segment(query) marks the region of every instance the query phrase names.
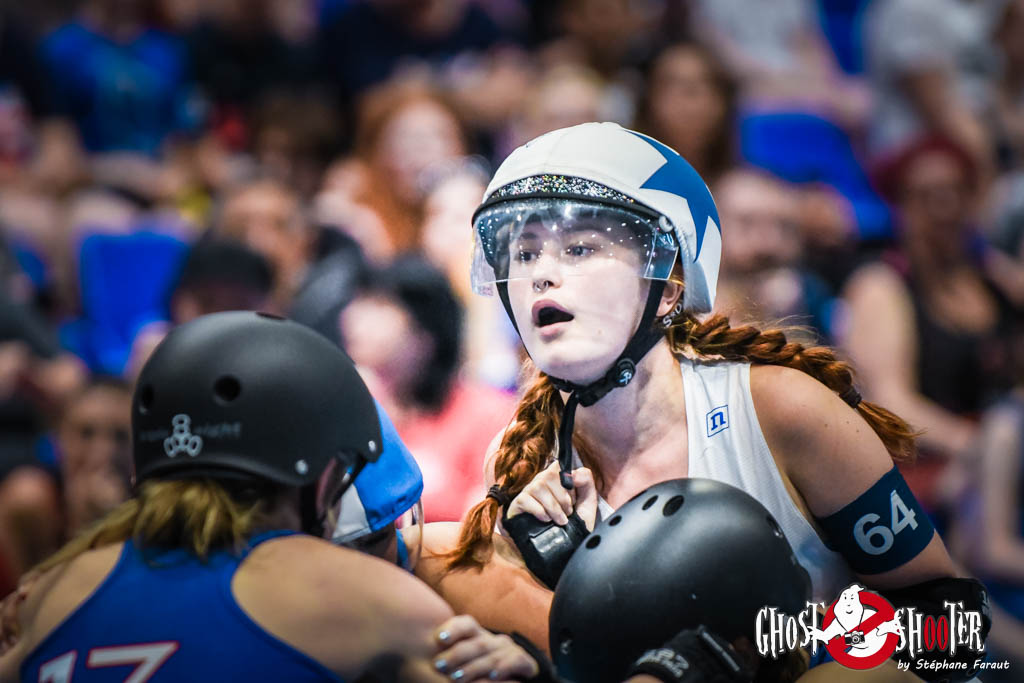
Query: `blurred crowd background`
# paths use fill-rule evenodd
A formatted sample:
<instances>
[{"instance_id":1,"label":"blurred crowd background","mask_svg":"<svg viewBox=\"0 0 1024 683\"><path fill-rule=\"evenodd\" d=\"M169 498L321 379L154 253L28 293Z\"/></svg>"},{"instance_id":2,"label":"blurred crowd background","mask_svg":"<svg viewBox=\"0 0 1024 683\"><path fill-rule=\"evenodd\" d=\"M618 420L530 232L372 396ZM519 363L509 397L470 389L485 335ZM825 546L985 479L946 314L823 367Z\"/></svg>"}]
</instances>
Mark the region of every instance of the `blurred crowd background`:
<instances>
[{"instance_id":1,"label":"blurred crowd background","mask_svg":"<svg viewBox=\"0 0 1024 683\"><path fill-rule=\"evenodd\" d=\"M456 519L482 495L482 454L512 414L522 352L500 305L469 292L470 218L492 170L516 146L545 131L592 120L613 120L656 137L682 153L706 179L719 205L725 242L718 308L739 322L792 326L800 338L836 345L857 367L859 389L922 429L920 460L905 473L964 566L988 581L999 604L1024 618L1024 0L43 0L0 3L0 595L18 575L128 494L131 381L167 329L207 312L239 308L273 311L306 323L346 347L425 470L427 520Z\"/></svg>"}]
</instances>

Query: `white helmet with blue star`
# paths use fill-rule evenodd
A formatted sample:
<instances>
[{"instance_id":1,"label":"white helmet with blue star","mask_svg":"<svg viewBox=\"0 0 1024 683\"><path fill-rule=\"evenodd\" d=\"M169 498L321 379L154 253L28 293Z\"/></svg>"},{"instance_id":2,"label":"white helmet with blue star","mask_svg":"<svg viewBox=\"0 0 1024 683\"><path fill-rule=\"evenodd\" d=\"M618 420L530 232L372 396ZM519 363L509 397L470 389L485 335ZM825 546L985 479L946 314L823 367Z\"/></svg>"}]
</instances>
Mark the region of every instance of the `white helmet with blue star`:
<instances>
[{"instance_id":1,"label":"white helmet with blue star","mask_svg":"<svg viewBox=\"0 0 1024 683\"><path fill-rule=\"evenodd\" d=\"M500 166L486 190L483 203L474 216L475 251L472 282L477 293L494 294L494 285L501 285L526 270L517 264L539 255L539 239L529 243L530 225L547 227L544 244L550 244L550 238L567 239L566 225L598 227L612 249L627 245L641 256L638 276L656 280L667 280L678 252L685 282L683 308L696 313L710 312L714 302L721 255L721 227L712 195L698 173L675 151L656 140L613 123L587 123L547 133L516 149ZM556 217L551 211L552 199L559 199Z\"/></svg>"}]
</instances>

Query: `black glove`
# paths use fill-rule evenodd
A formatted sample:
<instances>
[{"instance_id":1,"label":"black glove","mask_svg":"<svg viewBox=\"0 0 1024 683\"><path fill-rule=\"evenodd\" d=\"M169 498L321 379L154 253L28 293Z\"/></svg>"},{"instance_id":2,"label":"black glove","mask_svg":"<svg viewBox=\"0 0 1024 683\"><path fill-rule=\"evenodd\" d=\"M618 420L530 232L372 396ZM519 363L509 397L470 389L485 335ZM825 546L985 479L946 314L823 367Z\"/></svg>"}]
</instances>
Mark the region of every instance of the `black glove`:
<instances>
[{"instance_id":1,"label":"black glove","mask_svg":"<svg viewBox=\"0 0 1024 683\"><path fill-rule=\"evenodd\" d=\"M731 645L723 639L709 631L703 625L695 629L683 630L660 648L647 651L632 666L626 678L642 674L650 675L666 683L752 683L755 673L744 665Z\"/></svg>"},{"instance_id":2,"label":"black glove","mask_svg":"<svg viewBox=\"0 0 1024 683\"><path fill-rule=\"evenodd\" d=\"M564 527L551 522L544 522L527 513L503 518L502 524L521 554L528 570L550 589L554 590L559 578L576 549L589 533L584 522L574 511L568 518L568 523Z\"/></svg>"}]
</instances>

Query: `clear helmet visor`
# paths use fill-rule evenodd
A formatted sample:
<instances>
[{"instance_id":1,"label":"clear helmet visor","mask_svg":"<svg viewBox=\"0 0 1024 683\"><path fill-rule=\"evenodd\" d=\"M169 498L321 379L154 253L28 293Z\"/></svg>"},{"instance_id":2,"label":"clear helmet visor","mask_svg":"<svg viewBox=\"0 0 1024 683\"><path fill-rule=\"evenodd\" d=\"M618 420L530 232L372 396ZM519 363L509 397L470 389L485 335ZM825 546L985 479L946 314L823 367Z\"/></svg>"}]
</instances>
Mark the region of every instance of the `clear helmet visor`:
<instances>
[{"instance_id":1,"label":"clear helmet visor","mask_svg":"<svg viewBox=\"0 0 1024 683\"><path fill-rule=\"evenodd\" d=\"M322 474L316 482L315 511L326 538L330 539L336 527L341 516L341 503L344 495L351 485L354 478L352 468L340 459L335 458L330 461Z\"/></svg>"},{"instance_id":2,"label":"clear helmet visor","mask_svg":"<svg viewBox=\"0 0 1024 683\"><path fill-rule=\"evenodd\" d=\"M344 523L347 517L353 514L363 517L361 526L365 525L365 515L358 501L349 497L355 489L351 485L353 477L351 468L339 459L332 459L317 482L315 503L317 513L326 539L340 545L388 560L410 571L414 570L421 554L424 518L421 500L417 500L407 509L389 522L378 528L371 528L357 536L342 539L338 537L338 529L348 528L353 525Z\"/></svg>"},{"instance_id":3,"label":"clear helmet visor","mask_svg":"<svg viewBox=\"0 0 1024 683\"><path fill-rule=\"evenodd\" d=\"M338 544L345 547L389 561L411 572L414 571L421 555L424 523L422 502L418 501L392 522L377 530Z\"/></svg>"},{"instance_id":4,"label":"clear helmet visor","mask_svg":"<svg viewBox=\"0 0 1024 683\"><path fill-rule=\"evenodd\" d=\"M668 280L679 249L670 232L660 229L657 219L628 209L600 203L571 199L532 198L498 203L479 212L474 219L474 255L472 267L472 283L475 293L494 295L494 285L519 279L530 280L544 277L546 269L557 268L560 276L569 277L599 274L603 263L610 259L630 264L638 277L659 280Z\"/></svg>"}]
</instances>

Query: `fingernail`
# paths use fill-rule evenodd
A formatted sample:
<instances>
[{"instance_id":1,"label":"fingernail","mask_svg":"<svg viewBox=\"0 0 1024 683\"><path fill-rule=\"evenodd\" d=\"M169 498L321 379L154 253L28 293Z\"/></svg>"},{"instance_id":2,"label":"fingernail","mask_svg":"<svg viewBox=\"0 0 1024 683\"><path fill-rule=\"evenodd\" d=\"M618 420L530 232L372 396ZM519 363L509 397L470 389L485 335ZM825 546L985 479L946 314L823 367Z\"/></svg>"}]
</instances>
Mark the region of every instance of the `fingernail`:
<instances>
[{"instance_id":1,"label":"fingernail","mask_svg":"<svg viewBox=\"0 0 1024 683\"><path fill-rule=\"evenodd\" d=\"M488 675L488 678L492 680L497 680L499 673L497 670L491 670Z\"/></svg>"},{"instance_id":2,"label":"fingernail","mask_svg":"<svg viewBox=\"0 0 1024 683\"><path fill-rule=\"evenodd\" d=\"M441 631L438 636L439 640L443 641L444 642L448 641L450 637L450 633L449 632L445 630L446 631Z\"/></svg>"},{"instance_id":3,"label":"fingernail","mask_svg":"<svg viewBox=\"0 0 1024 683\"><path fill-rule=\"evenodd\" d=\"M460 680L464 675L464 671L460 669L451 674L450 678L453 680Z\"/></svg>"},{"instance_id":4,"label":"fingernail","mask_svg":"<svg viewBox=\"0 0 1024 683\"><path fill-rule=\"evenodd\" d=\"M445 659L441 658L442 659L437 659L434 663L435 668L439 671L443 672L447 668L447 663Z\"/></svg>"}]
</instances>

